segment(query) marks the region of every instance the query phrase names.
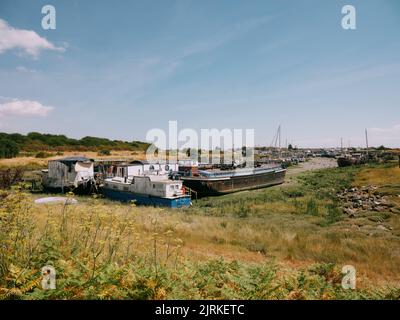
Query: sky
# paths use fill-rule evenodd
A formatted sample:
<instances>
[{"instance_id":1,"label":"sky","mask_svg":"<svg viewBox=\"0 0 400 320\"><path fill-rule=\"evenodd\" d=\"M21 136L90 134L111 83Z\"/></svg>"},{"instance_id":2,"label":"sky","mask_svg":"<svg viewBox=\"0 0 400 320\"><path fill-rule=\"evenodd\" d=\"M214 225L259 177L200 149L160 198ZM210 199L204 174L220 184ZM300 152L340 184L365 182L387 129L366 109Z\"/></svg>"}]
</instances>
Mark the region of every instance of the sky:
<instances>
[{"instance_id":1,"label":"sky","mask_svg":"<svg viewBox=\"0 0 400 320\"><path fill-rule=\"evenodd\" d=\"M290 1L284 0L217 0L85 1L42 1L0 0L0 131L25 133L33 131L65 135L75 138L94 136L126 140L145 140L147 131L154 128L168 129L168 120L177 120L179 129L192 128L199 132L203 128L254 129L256 145L270 146L279 124L282 128L282 143L288 142L299 147L338 147L342 137L344 146L365 146L364 130L368 129L370 145L400 147L400 2L396 0L329 1L309 0ZM42 6L52 4L56 10L56 30L42 29ZM356 30L342 29L342 6L352 4L356 10Z\"/></svg>"}]
</instances>

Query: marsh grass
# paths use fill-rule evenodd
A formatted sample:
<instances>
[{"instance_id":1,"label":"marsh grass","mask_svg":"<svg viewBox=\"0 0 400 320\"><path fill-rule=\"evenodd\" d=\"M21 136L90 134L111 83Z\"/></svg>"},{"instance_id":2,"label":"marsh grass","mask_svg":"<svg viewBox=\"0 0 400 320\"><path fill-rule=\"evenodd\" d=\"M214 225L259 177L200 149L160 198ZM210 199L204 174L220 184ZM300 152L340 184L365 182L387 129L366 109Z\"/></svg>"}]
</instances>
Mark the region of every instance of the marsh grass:
<instances>
[{"instance_id":1,"label":"marsh grass","mask_svg":"<svg viewBox=\"0 0 400 320\"><path fill-rule=\"evenodd\" d=\"M400 250L400 220L398 215L383 212L378 216L393 228L390 232L376 232L376 222L367 219L371 217L368 213L353 220L342 216L334 195L339 189L351 186L365 168L345 168L341 169L328 169L301 175L295 184L239 193L216 198L199 199L192 208L175 210L125 205L99 198L77 197L79 205L33 205L33 196L14 190L1 195L0 218L0 297L4 299L280 299L340 299L399 298ZM346 264L353 264L357 270L358 289L354 291L343 290L340 285L340 268ZM53 265L57 271L57 289L45 291L40 288L40 269L45 265Z\"/></svg>"}]
</instances>

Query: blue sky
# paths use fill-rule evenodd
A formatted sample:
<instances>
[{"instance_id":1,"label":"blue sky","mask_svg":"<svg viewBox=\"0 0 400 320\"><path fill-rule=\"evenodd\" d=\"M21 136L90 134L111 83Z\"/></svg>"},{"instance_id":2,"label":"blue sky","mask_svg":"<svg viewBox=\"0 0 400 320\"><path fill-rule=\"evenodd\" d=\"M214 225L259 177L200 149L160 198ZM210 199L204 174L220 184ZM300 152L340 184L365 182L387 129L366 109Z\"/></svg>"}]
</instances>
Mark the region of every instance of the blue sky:
<instances>
[{"instance_id":1,"label":"blue sky","mask_svg":"<svg viewBox=\"0 0 400 320\"><path fill-rule=\"evenodd\" d=\"M178 129L225 128L254 128L256 145L269 145L280 123L283 139L301 147L312 146L339 146L341 136L345 145L364 145L364 129L368 127L371 145L400 146L400 2L395 0L332 1L254 1L217 0L211 1L54 1L31 1L1 0L0 8L0 131L25 133L31 131L58 133L78 138L88 135L130 140L144 140L149 129L168 127L168 120L178 120ZM57 30L43 30L41 26L41 7L48 3L56 7ZM341 9L346 3L356 7L357 30L344 30L341 26Z\"/></svg>"}]
</instances>

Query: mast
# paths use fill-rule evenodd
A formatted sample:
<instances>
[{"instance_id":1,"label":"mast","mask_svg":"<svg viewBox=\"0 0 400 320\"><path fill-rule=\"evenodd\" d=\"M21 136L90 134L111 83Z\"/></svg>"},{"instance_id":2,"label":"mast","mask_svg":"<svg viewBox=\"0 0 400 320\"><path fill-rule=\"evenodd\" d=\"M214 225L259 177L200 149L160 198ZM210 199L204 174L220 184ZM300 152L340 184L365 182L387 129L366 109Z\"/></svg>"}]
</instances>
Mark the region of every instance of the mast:
<instances>
[{"instance_id":1,"label":"mast","mask_svg":"<svg viewBox=\"0 0 400 320\"><path fill-rule=\"evenodd\" d=\"M279 151L279 156L280 158L281 148L281 125L279 125L275 135L274 135L273 139L271 143L271 147L273 147L275 151L277 151L276 149L280 150Z\"/></svg>"},{"instance_id":2,"label":"mast","mask_svg":"<svg viewBox=\"0 0 400 320\"><path fill-rule=\"evenodd\" d=\"M369 154L368 147L369 149L368 142L368 136L367 129L365 129L365 133L366 145L366 149L367 161L369 158Z\"/></svg>"},{"instance_id":3,"label":"mast","mask_svg":"<svg viewBox=\"0 0 400 320\"><path fill-rule=\"evenodd\" d=\"M279 135L279 150L281 147L281 126L280 124L278 129Z\"/></svg>"}]
</instances>

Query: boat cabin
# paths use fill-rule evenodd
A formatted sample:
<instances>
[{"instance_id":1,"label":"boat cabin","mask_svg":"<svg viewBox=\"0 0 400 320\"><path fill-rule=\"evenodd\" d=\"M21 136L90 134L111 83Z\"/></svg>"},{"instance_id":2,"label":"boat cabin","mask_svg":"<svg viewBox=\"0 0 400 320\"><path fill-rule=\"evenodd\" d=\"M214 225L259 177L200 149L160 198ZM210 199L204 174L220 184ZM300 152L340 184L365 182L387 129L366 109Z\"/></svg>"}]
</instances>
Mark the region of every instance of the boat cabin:
<instances>
[{"instance_id":1,"label":"boat cabin","mask_svg":"<svg viewBox=\"0 0 400 320\"><path fill-rule=\"evenodd\" d=\"M68 157L60 159L48 161L48 170L42 170L42 184L45 189L65 191L65 189L77 188L81 186L85 187L86 184L94 180L94 160L83 157Z\"/></svg>"},{"instance_id":2,"label":"boat cabin","mask_svg":"<svg viewBox=\"0 0 400 320\"><path fill-rule=\"evenodd\" d=\"M152 175L133 176L132 178L122 177L115 177L111 179L106 179L105 182L104 188L122 192L124 192L145 195L156 197L165 198L173 198L184 195L184 193L182 181L176 180L178 181L169 180L166 175Z\"/></svg>"},{"instance_id":3,"label":"boat cabin","mask_svg":"<svg viewBox=\"0 0 400 320\"><path fill-rule=\"evenodd\" d=\"M178 171L178 163L155 163L144 161L135 160L129 164L119 165L117 167L115 177L128 177L139 176L147 174L158 175L166 175L170 173Z\"/></svg>"}]
</instances>

